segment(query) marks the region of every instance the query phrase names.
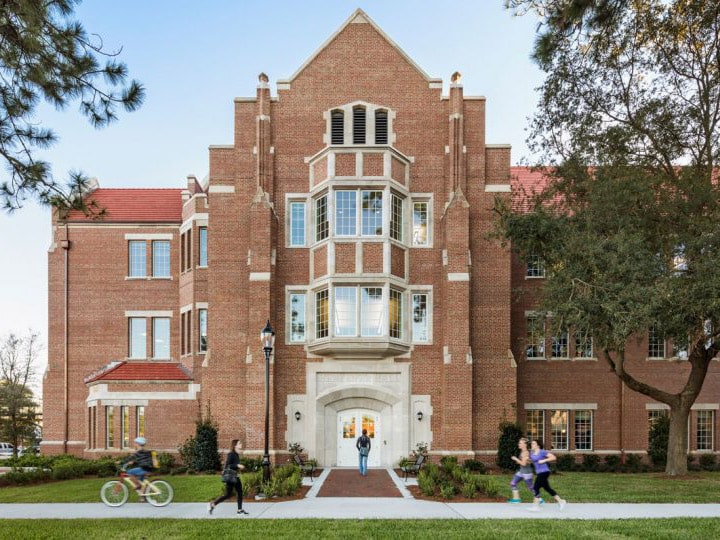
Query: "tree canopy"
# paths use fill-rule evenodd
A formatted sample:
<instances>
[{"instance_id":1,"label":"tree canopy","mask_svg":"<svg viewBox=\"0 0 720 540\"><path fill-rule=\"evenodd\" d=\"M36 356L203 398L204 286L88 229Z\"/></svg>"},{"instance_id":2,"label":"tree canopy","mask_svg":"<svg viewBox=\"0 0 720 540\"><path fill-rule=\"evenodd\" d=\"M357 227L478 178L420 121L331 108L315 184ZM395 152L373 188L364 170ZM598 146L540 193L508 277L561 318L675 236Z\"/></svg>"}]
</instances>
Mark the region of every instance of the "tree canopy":
<instances>
[{"instance_id":1,"label":"tree canopy","mask_svg":"<svg viewBox=\"0 0 720 540\"><path fill-rule=\"evenodd\" d=\"M118 60L119 51L106 51L99 35L87 33L81 23L72 18L74 9L79 0L7 0L0 4L0 154L6 165L0 184L0 197L6 210L10 211L20 208L27 199L35 199L42 203L62 207L83 208L83 200L80 196L88 180L80 173L70 173L70 178L63 182L55 180L48 162L36 158L36 150L50 147L58 136L36 118L37 107L42 100L61 110L73 102L79 102L80 111L94 127L101 128L116 120L119 107L129 112L136 110L144 100L144 88L135 79L127 82L128 72L126 65Z\"/></svg>"}]
</instances>

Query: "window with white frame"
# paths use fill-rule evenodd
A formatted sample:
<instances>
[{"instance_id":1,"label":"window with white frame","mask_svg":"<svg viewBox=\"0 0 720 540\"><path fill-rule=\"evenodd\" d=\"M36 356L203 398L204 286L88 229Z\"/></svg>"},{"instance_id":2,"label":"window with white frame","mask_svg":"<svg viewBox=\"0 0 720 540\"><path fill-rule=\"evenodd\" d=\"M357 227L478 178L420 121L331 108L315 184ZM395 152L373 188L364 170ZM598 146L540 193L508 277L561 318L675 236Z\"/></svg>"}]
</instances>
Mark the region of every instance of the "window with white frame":
<instances>
[{"instance_id":1,"label":"window with white frame","mask_svg":"<svg viewBox=\"0 0 720 540\"><path fill-rule=\"evenodd\" d=\"M359 229L362 236L378 236L383 234L383 191L358 191L341 190L335 192L335 217L334 230L336 236L357 236ZM358 193L361 203L361 208L358 213Z\"/></svg>"},{"instance_id":2,"label":"window with white frame","mask_svg":"<svg viewBox=\"0 0 720 540\"><path fill-rule=\"evenodd\" d=\"M713 444L714 440L714 410L696 410L696 444L697 450L704 451L710 451L714 450Z\"/></svg>"},{"instance_id":3,"label":"window with white frame","mask_svg":"<svg viewBox=\"0 0 720 540\"><path fill-rule=\"evenodd\" d=\"M361 191L362 206L361 219L362 224L361 233L364 236L379 236L383 234L383 191Z\"/></svg>"},{"instance_id":4,"label":"window with white frame","mask_svg":"<svg viewBox=\"0 0 720 540\"><path fill-rule=\"evenodd\" d=\"M593 410L574 410L574 428L575 450L592 450L593 448L592 436L593 428Z\"/></svg>"},{"instance_id":5,"label":"window with white frame","mask_svg":"<svg viewBox=\"0 0 720 540\"><path fill-rule=\"evenodd\" d=\"M383 335L384 312L383 291L381 287L368 287L341 286L333 288L334 312L335 324L334 335L341 337L351 337L359 335L363 337L375 337ZM358 335L358 319L361 322ZM361 297L358 305L358 295Z\"/></svg>"},{"instance_id":6,"label":"window with white frame","mask_svg":"<svg viewBox=\"0 0 720 540\"><path fill-rule=\"evenodd\" d=\"M532 254L527 257L526 270L526 277L545 277L545 267L544 262L540 256Z\"/></svg>"},{"instance_id":7,"label":"window with white frame","mask_svg":"<svg viewBox=\"0 0 720 540\"><path fill-rule=\"evenodd\" d=\"M568 341L568 333L567 328L561 326L555 330L555 335L552 336L551 342L552 348L551 350L552 354L552 358L569 358Z\"/></svg>"},{"instance_id":8,"label":"window with white frame","mask_svg":"<svg viewBox=\"0 0 720 540\"><path fill-rule=\"evenodd\" d=\"M335 331L335 335L340 337L357 335L357 297L358 291L356 287L334 287L334 294Z\"/></svg>"},{"instance_id":9,"label":"window with white frame","mask_svg":"<svg viewBox=\"0 0 720 540\"><path fill-rule=\"evenodd\" d=\"M587 331L578 330L575 334L575 356L578 358L593 358L593 342L592 335Z\"/></svg>"},{"instance_id":10,"label":"window with white frame","mask_svg":"<svg viewBox=\"0 0 720 540\"><path fill-rule=\"evenodd\" d=\"M106 423L105 421L106 448L113 448L115 445L115 435L114 424L115 420L114 413L114 406L106 406L105 409Z\"/></svg>"},{"instance_id":11,"label":"window with white frame","mask_svg":"<svg viewBox=\"0 0 720 540\"><path fill-rule=\"evenodd\" d=\"M390 308L389 320L390 324L389 331L390 338L403 339L403 313L404 309L403 294L401 291L390 288L390 302L389 306Z\"/></svg>"},{"instance_id":12,"label":"window with white frame","mask_svg":"<svg viewBox=\"0 0 720 540\"><path fill-rule=\"evenodd\" d=\"M329 336L329 292L326 288L322 290L317 291L315 295L315 310L316 312L315 317L316 327L315 332L316 338L325 338Z\"/></svg>"},{"instance_id":13,"label":"window with white frame","mask_svg":"<svg viewBox=\"0 0 720 540\"><path fill-rule=\"evenodd\" d=\"M208 267L208 246L207 242L208 238L208 231L207 227L199 227L199 252L198 265L201 267Z\"/></svg>"},{"instance_id":14,"label":"window with white frame","mask_svg":"<svg viewBox=\"0 0 720 540\"><path fill-rule=\"evenodd\" d=\"M361 301L361 335L364 337L372 337L381 336L383 333L384 311L383 292L381 287L360 287Z\"/></svg>"},{"instance_id":15,"label":"window with white frame","mask_svg":"<svg viewBox=\"0 0 720 540\"><path fill-rule=\"evenodd\" d=\"M568 410L553 410L551 413L550 425L551 423L551 448L557 450L568 450Z\"/></svg>"},{"instance_id":16,"label":"window with white frame","mask_svg":"<svg viewBox=\"0 0 720 540\"><path fill-rule=\"evenodd\" d=\"M316 239L318 242L327 238L329 234L328 198L327 195L323 195L315 200Z\"/></svg>"},{"instance_id":17,"label":"window with white frame","mask_svg":"<svg viewBox=\"0 0 720 540\"><path fill-rule=\"evenodd\" d=\"M306 316L306 293L290 293L290 341L296 343L305 342Z\"/></svg>"},{"instance_id":18,"label":"window with white frame","mask_svg":"<svg viewBox=\"0 0 720 540\"><path fill-rule=\"evenodd\" d=\"M145 317L141 318L131 317L129 320L129 345L128 349L129 353L129 358L136 359L146 358L147 354L147 325Z\"/></svg>"},{"instance_id":19,"label":"window with white frame","mask_svg":"<svg viewBox=\"0 0 720 540\"><path fill-rule=\"evenodd\" d=\"M665 358L665 336L655 327L650 327L648 333L648 358L658 359Z\"/></svg>"},{"instance_id":20,"label":"window with white frame","mask_svg":"<svg viewBox=\"0 0 720 540\"><path fill-rule=\"evenodd\" d=\"M161 241L152 241L152 273L153 277L170 277L170 242L163 240Z\"/></svg>"},{"instance_id":21,"label":"window with white frame","mask_svg":"<svg viewBox=\"0 0 720 540\"><path fill-rule=\"evenodd\" d=\"M199 346L198 350L200 353L207 352L208 346L208 331L207 327L208 323L208 310L203 308L198 310L198 324Z\"/></svg>"},{"instance_id":22,"label":"window with white frame","mask_svg":"<svg viewBox=\"0 0 720 540\"><path fill-rule=\"evenodd\" d=\"M391 202L390 238L402 242L403 240L403 199L392 193Z\"/></svg>"},{"instance_id":23,"label":"window with white frame","mask_svg":"<svg viewBox=\"0 0 720 540\"><path fill-rule=\"evenodd\" d=\"M526 410L526 428L527 438L530 440L536 440L544 443L544 422L545 418L544 414L544 410Z\"/></svg>"},{"instance_id":24,"label":"window with white frame","mask_svg":"<svg viewBox=\"0 0 720 540\"><path fill-rule=\"evenodd\" d=\"M121 448L130 448L130 412L128 406L121 406L120 409L121 430L120 434Z\"/></svg>"},{"instance_id":25,"label":"window with white frame","mask_svg":"<svg viewBox=\"0 0 720 540\"><path fill-rule=\"evenodd\" d=\"M141 437L145 437L145 406L136 406L136 436Z\"/></svg>"},{"instance_id":26,"label":"window with white frame","mask_svg":"<svg viewBox=\"0 0 720 540\"><path fill-rule=\"evenodd\" d=\"M164 317L157 317L152 319L153 335L153 359L170 359L170 318Z\"/></svg>"},{"instance_id":27,"label":"window with white frame","mask_svg":"<svg viewBox=\"0 0 720 540\"><path fill-rule=\"evenodd\" d=\"M290 204L290 246L295 247L301 247L305 246L305 230L306 226L305 221L305 202L293 201Z\"/></svg>"},{"instance_id":28,"label":"window with white frame","mask_svg":"<svg viewBox=\"0 0 720 540\"><path fill-rule=\"evenodd\" d=\"M413 342L425 343L429 341L429 295L426 293L412 293L412 338Z\"/></svg>"},{"instance_id":29,"label":"window with white frame","mask_svg":"<svg viewBox=\"0 0 720 540\"><path fill-rule=\"evenodd\" d=\"M146 277L147 268L146 259L146 242L142 241L132 240L128 242L128 253L129 257L128 266L128 277Z\"/></svg>"},{"instance_id":30,"label":"window with white frame","mask_svg":"<svg viewBox=\"0 0 720 540\"><path fill-rule=\"evenodd\" d=\"M667 411L664 409L652 409L648 411L648 446L650 443L650 437L652 429L655 423L658 419L663 418L667 416Z\"/></svg>"},{"instance_id":31,"label":"window with white frame","mask_svg":"<svg viewBox=\"0 0 720 540\"><path fill-rule=\"evenodd\" d=\"M528 316L526 320L527 339L526 350L526 355L528 359L536 359L545 357L545 353L544 349L545 345L544 324L544 319L539 316Z\"/></svg>"},{"instance_id":32,"label":"window with white frame","mask_svg":"<svg viewBox=\"0 0 720 540\"><path fill-rule=\"evenodd\" d=\"M357 233L357 192L353 191L336 191L335 196L335 235L342 236L355 236Z\"/></svg>"},{"instance_id":33,"label":"window with white frame","mask_svg":"<svg viewBox=\"0 0 720 540\"><path fill-rule=\"evenodd\" d=\"M428 232L429 222L429 202L425 201L413 201L412 228L412 242L414 246L427 246L429 242L429 236Z\"/></svg>"}]
</instances>

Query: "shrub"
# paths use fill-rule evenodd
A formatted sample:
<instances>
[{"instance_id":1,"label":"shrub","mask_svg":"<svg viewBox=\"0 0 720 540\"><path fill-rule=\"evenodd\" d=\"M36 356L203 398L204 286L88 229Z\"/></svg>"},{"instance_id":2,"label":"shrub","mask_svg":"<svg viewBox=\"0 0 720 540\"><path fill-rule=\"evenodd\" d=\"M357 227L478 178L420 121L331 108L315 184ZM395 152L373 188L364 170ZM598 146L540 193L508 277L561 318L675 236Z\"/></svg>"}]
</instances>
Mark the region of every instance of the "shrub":
<instances>
[{"instance_id":1,"label":"shrub","mask_svg":"<svg viewBox=\"0 0 720 540\"><path fill-rule=\"evenodd\" d=\"M400 468L408 466L411 462L407 457L401 457L398 463L398 467Z\"/></svg>"},{"instance_id":2,"label":"shrub","mask_svg":"<svg viewBox=\"0 0 720 540\"><path fill-rule=\"evenodd\" d=\"M27 485L45 482L51 479L51 472L46 469L37 468L32 470L23 470L15 468L0 477L0 486L5 485Z\"/></svg>"},{"instance_id":3,"label":"shrub","mask_svg":"<svg viewBox=\"0 0 720 540\"><path fill-rule=\"evenodd\" d=\"M194 436L190 436L192 437L187 438L182 445L178 447L180 458L182 463L186 469L191 469L193 466L193 462L195 453L196 441Z\"/></svg>"},{"instance_id":4,"label":"shrub","mask_svg":"<svg viewBox=\"0 0 720 540\"><path fill-rule=\"evenodd\" d=\"M519 424L511 422L502 422L499 427L501 433L498 442L498 451L496 459L497 465L502 469L507 470L511 470L515 468L516 464L511 458L518 455L518 441L523 435L523 430Z\"/></svg>"},{"instance_id":5,"label":"shrub","mask_svg":"<svg viewBox=\"0 0 720 540\"><path fill-rule=\"evenodd\" d=\"M576 463L575 460L575 456L572 454L562 454L557 456L557 460L555 463L558 470L563 471L572 471L575 467Z\"/></svg>"},{"instance_id":6,"label":"shrub","mask_svg":"<svg viewBox=\"0 0 720 540\"><path fill-rule=\"evenodd\" d=\"M418 484L419 488L424 495L429 496L434 495L436 487L436 483L434 479L430 473L429 475L427 470L421 470L418 475Z\"/></svg>"},{"instance_id":7,"label":"shrub","mask_svg":"<svg viewBox=\"0 0 720 540\"><path fill-rule=\"evenodd\" d=\"M458 461L456 456L443 456L440 460L440 464L442 468L446 473L450 473L458 465Z\"/></svg>"},{"instance_id":8,"label":"shrub","mask_svg":"<svg viewBox=\"0 0 720 540\"><path fill-rule=\"evenodd\" d=\"M704 470L711 471L715 469L716 463L716 459L714 454L701 454L699 461L700 467Z\"/></svg>"},{"instance_id":9,"label":"shrub","mask_svg":"<svg viewBox=\"0 0 720 540\"><path fill-rule=\"evenodd\" d=\"M87 464L77 460L64 460L55 462L52 469L52 478L56 480L65 480L79 478L84 476L88 468Z\"/></svg>"},{"instance_id":10,"label":"shrub","mask_svg":"<svg viewBox=\"0 0 720 540\"><path fill-rule=\"evenodd\" d=\"M600 456L593 454L583 454L583 461L582 465L584 470L590 472L594 472L598 471L600 462Z\"/></svg>"},{"instance_id":11,"label":"shrub","mask_svg":"<svg viewBox=\"0 0 720 540\"><path fill-rule=\"evenodd\" d=\"M449 482L445 482L440 485L440 492L441 496L445 499L451 499L455 496L456 490L455 485Z\"/></svg>"},{"instance_id":12,"label":"shrub","mask_svg":"<svg viewBox=\"0 0 720 540\"><path fill-rule=\"evenodd\" d=\"M158 459L159 463L158 472L162 474L166 474L170 472L173 468L175 464L175 457L173 454L166 452L158 453Z\"/></svg>"},{"instance_id":13,"label":"shrub","mask_svg":"<svg viewBox=\"0 0 720 540\"><path fill-rule=\"evenodd\" d=\"M438 483L440 479L440 469L436 464L432 463L428 463L421 472L431 477L434 483Z\"/></svg>"},{"instance_id":14,"label":"shrub","mask_svg":"<svg viewBox=\"0 0 720 540\"><path fill-rule=\"evenodd\" d=\"M612 455L606 455L604 459L606 467L609 472L617 472L620 467L620 456L610 454Z\"/></svg>"},{"instance_id":15,"label":"shrub","mask_svg":"<svg viewBox=\"0 0 720 540\"><path fill-rule=\"evenodd\" d=\"M119 465L117 459L107 456L100 459L95 462L96 468L95 474L96 474L100 477L110 477L114 476L118 473L118 469Z\"/></svg>"},{"instance_id":16,"label":"shrub","mask_svg":"<svg viewBox=\"0 0 720 540\"><path fill-rule=\"evenodd\" d=\"M462 485L461 492L464 497L470 499L474 498L477 492L478 487L475 482L471 480L471 481L466 482Z\"/></svg>"},{"instance_id":17,"label":"shrub","mask_svg":"<svg viewBox=\"0 0 720 540\"><path fill-rule=\"evenodd\" d=\"M650 440L648 452L651 462L656 466L661 467L665 466L667 459L667 451L669 439L669 432L670 420L668 416L662 416L655 419L650 430Z\"/></svg>"},{"instance_id":18,"label":"shrub","mask_svg":"<svg viewBox=\"0 0 720 540\"><path fill-rule=\"evenodd\" d=\"M241 455L240 462L245 468L244 471L247 472L256 472L260 470L262 465L262 457L258 457L254 458L242 456Z\"/></svg>"},{"instance_id":19,"label":"shrub","mask_svg":"<svg viewBox=\"0 0 720 540\"><path fill-rule=\"evenodd\" d=\"M500 486L496 478L490 477L480 477L480 486L486 495L491 498L497 497L500 491Z\"/></svg>"},{"instance_id":20,"label":"shrub","mask_svg":"<svg viewBox=\"0 0 720 540\"><path fill-rule=\"evenodd\" d=\"M480 474L484 474L486 472L486 468L485 464L481 461L473 459L469 459L464 461L464 468L470 471L475 472Z\"/></svg>"},{"instance_id":21,"label":"shrub","mask_svg":"<svg viewBox=\"0 0 720 540\"><path fill-rule=\"evenodd\" d=\"M627 454L626 457L625 466L628 472L639 472L642 468L642 457L638 454Z\"/></svg>"},{"instance_id":22,"label":"shrub","mask_svg":"<svg viewBox=\"0 0 720 540\"><path fill-rule=\"evenodd\" d=\"M199 420L196 424L195 446L192 467L197 471L216 471L220 469L220 459L218 451L218 445L217 436L218 430L212 419L208 416L207 418Z\"/></svg>"}]
</instances>

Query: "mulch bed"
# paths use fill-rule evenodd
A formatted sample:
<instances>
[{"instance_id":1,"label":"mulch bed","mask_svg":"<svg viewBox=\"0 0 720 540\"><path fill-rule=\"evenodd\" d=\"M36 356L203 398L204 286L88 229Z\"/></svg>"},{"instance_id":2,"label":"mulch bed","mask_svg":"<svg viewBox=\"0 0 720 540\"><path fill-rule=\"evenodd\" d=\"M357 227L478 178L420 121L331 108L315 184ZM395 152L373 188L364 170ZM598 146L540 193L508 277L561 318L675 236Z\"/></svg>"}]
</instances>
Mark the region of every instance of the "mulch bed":
<instances>
[{"instance_id":1,"label":"mulch bed","mask_svg":"<svg viewBox=\"0 0 720 540\"><path fill-rule=\"evenodd\" d=\"M457 495L451 499L445 499L439 495L433 496L427 496L423 494L418 486L407 486L407 488L415 499L439 502L444 502L461 503L465 502L470 503L489 503L506 502L506 498L502 497L490 498L486 496L482 495L477 496L471 499L465 497L461 495Z\"/></svg>"}]
</instances>

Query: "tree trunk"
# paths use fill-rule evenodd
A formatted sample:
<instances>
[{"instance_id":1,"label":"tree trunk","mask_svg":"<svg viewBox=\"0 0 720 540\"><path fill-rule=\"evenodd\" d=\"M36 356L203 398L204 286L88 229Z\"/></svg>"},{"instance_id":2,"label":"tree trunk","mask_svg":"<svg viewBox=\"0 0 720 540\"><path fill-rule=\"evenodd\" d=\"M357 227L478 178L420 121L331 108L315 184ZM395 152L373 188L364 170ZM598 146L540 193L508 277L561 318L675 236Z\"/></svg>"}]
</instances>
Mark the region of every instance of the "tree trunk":
<instances>
[{"instance_id":1,"label":"tree trunk","mask_svg":"<svg viewBox=\"0 0 720 540\"><path fill-rule=\"evenodd\" d=\"M688 425L688 419L690 410L690 406L680 405L671 409L666 469L665 473L672 476L683 475L687 473Z\"/></svg>"}]
</instances>

